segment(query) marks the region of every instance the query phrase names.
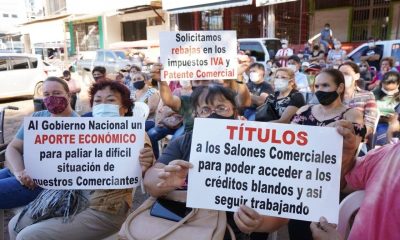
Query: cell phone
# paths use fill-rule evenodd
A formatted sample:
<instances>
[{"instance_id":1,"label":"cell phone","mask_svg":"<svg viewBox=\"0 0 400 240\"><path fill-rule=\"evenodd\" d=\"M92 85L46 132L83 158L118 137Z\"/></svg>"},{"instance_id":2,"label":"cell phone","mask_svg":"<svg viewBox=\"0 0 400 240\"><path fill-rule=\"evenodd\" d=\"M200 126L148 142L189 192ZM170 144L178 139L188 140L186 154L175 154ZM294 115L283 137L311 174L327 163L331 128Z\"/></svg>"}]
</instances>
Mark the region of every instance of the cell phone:
<instances>
[{"instance_id":1,"label":"cell phone","mask_svg":"<svg viewBox=\"0 0 400 240\"><path fill-rule=\"evenodd\" d=\"M192 211L192 208L188 208L186 207L186 203L182 202L179 202L161 198L160 198L156 200L156 201L153 205L150 211L150 215L153 216L162 218L173 221L178 222L186 216Z\"/></svg>"}]
</instances>

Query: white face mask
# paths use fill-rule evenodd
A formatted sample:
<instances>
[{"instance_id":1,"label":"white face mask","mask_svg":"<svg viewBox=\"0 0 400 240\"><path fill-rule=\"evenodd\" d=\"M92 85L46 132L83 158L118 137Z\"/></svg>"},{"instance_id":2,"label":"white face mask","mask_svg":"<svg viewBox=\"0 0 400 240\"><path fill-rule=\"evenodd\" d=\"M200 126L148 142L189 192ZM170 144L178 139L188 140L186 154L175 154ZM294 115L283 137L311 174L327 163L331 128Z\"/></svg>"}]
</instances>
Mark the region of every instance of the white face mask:
<instances>
[{"instance_id":1,"label":"white face mask","mask_svg":"<svg viewBox=\"0 0 400 240\"><path fill-rule=\"evenodd\" d=\"M120 107L119 105L111 104L99 104L93 106L92 111L93 117L120 117L120 113L119 111Z\"/></svg>"},{"instance_id":2,"label":"white face mask","mask_svg":"<svg viewBox=\"0 0 400 240\"><path fill-rule=\"evenodd\" d=\"M345 75L344 77L345 81L345 87L348 88L352 87L353 85L353 77L349 75Z\"/></svg>"},{"instance_id":3,"label":"white face mask","mask_svg":"<svg viewBox=\"0 0 400 240\"><path fill-rule=\"evenodd\" d=\"M283 92L287 90L288 89L289 81L285 79L277 78L274 81L274 86L276 91Z\"/></svg>"},{"instance_id":4,"label":"white face mask","mask_svg":"<svg viewBox=\"0 0 400 240\"><path fill-rule=\"evenodd\" d=\"M371 49L372 48L375 46L375 43L373 42L369 42L368 45Z\"/></svg>"},{"instance_id":5,"label":"white face mask","mask_svg":"<svg viewBox=\"0 0 400 240\"><path fill-rule=\"evenodd\" d=\"M334 48L338 50L339 49L341 48L341 45L334 45Z\"/></svg>"},{"instance_id":6,"label":"white face mask","mask_svg":"<svg viewBox=\"0 0 400 240\"><path fill-rule=\"evenodd\" d=\"M282 44L282 48L285 49L289 46L286 44Z\"/></svg>"},{"instance_id":7,"label":"white face mask","mask_svg":"<svg viewBox=\"0 0 400 240\"><path fill-rule=\"evenodd\" d=\"M179 82L182 87L184 88L188 88L192 85L191 84L189 80L180 80Z\"/></svg>"},{"instance_id":8,"label":"white face mask","mask_svg":"<svg viewBox=\"0 0 400 240\"><path fill-rule=\"evenodd\" d=\"M294 64L288 64L287 67L291 69L293 72L297 72L297 66Z\"/></svg>"},{"instance_id":9,"label":"white face mask","mask_svg":"<svg viewBox=\"0 0 400 240\"><path fill-rule=\"evenodd\" d=\"M261 74L260 74L257 72L250 72L250 76L249 76L251 81L255 83L259 82L261 79Z\"/></svg>"},{"instance_id":10,"label":"white face mask","mask_svg":"<svg viewBox=\"0 0 400 240\"><path fill-rule=\"evenodd\" d=\"M384 93L389 96L393 96L395 94L399 92L399 90L398 89L392 90L390 91L386 90L382 87L381 89L383 93L384 91Z\"/></svg>"},{"instance_id":11,"label":"white face mask","mask_svg":"<svg viewBox=\"0 0 400 240\"><path fill-rule=\"evenodd\" d=\"M274 73L276 72L277 68L275 67L271 67L271 72Z\"/></svg>"}]
</instances>

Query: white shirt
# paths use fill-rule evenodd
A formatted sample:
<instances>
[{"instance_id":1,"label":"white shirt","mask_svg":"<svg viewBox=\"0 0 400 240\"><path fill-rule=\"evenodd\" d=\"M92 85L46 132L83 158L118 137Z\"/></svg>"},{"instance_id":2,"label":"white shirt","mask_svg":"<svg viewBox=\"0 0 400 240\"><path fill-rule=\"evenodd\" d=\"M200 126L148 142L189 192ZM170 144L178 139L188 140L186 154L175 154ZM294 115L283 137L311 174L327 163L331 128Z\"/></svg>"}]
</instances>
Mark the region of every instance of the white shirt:
<instances>
[{"instance_id":1,"label":"white shirt","mask_svg":"<svg viewBox=\"0 0 400 240\"><path fill-rule=\"evenodd\" d=\"M284 48L277 50L276 56L281 57L285 56L288 57L292 56L293 54L293 50L290 48L282 49ZM278 63L280 63L282 67L286 67L287 65L287 60L282 59L278 61L280 62Z\"/></svg>"}]
</instances>

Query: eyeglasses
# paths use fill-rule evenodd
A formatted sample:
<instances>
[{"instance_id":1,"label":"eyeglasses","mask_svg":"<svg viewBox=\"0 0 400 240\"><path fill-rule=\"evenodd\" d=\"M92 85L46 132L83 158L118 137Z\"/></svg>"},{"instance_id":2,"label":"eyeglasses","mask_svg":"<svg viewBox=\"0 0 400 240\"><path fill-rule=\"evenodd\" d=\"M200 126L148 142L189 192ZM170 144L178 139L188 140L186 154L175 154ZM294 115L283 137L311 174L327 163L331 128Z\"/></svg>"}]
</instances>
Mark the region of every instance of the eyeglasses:
<instances>
[{"instance_id":1,"label":"eyeglasses","mask_svg":"<svg viewBox=\"0 0 400 240\"><path fill-rule=\"evenodd\" d=\"M382 82L385 84L395 84L399 83L395 80L386 80Z\"/></svg>"},{"instance_id":2,"label":"eyeglasses","mask_svg":"<svg viewBox=\"0 0 400 240\"><path fill-rule=\"evenodd\" d=\"M211 115L214 112L219 115L223 115L224 116L228 114L231 109L232 108L222 105L220 105L215 108L214 109L206 106L201 108L198 114L201 117L207 117Z\"/></svg>"}]
</instances>

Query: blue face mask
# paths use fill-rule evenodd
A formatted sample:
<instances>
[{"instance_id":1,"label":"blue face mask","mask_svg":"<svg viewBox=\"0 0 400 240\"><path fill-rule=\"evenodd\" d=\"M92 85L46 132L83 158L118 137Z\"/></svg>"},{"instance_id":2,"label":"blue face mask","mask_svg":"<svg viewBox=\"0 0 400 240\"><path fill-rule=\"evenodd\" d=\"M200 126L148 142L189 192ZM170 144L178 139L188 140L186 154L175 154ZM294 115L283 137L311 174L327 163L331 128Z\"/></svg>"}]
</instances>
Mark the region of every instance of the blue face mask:
<instances>
[{"instance_id":1,"label":"blue face mask","mask_svg":"<svg viewBox=\"0 0 400 240\"><path fill-rule=\"evenodd\" d=\"M111 104L100 104L93 106L92 111L93 118L94 117L120 117L119 109L120 107L119 105Z\"/></svg>"}]
</instances>

